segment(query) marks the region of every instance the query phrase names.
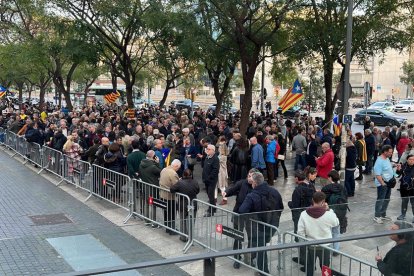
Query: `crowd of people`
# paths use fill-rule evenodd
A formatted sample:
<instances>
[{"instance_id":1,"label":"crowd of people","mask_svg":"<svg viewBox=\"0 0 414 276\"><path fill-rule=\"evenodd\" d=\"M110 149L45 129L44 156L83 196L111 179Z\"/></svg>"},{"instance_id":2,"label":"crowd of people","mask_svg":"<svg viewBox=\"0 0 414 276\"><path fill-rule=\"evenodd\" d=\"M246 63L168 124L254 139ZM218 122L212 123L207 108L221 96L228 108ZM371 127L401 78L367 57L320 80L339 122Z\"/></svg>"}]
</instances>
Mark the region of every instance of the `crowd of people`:
<instances>
[{"instance_id":1,"label":"crowd of people","mask_svg":"<svg viewBox=\"0 0 414 276\"><path fill-rule=\"evenodd\" d=\"M192 177L200 167L196 164L201 163L201 174L210 205L204 216L209 217L216 213L216 204L227 205L227 197L238 196L233 211L240 214L276 210L274 218L257 218L263 221L270 221L277 227L284 202L277 190L278 183L282 183L291 173L286 168L285 161L290 150L294 156L294 177L297 184L288 205L291 210L295 233L310 239L320 239L337 237L347 229L347 199L355 195L355 182L374 173L378 199L375 206L374 222L381 223L390 219L386 213L392 189L396 182L393 166L400 177L402 202L400 220L405 220L409 201L414 215L414 125L387 127L382 131L366 117L364 131L353 134L351 130L347 129L345 184L339 184L339 173L341 138L333 135L321 118L306 118L297 113L293 118L286 118L275 112L251 113L250 124L246 133L239 132L240 113L216 116L212 111L201 111L189 112L172 108L162 109L155 107L137 110L133 117L128 116L127 108L105 106L85 107L79 111L65 112L49 107L39 110L34 106L28 106L24 109L15 111L5 108L0 118L0 127L25 137L27 141L47 146L64 153L72 158L85 161L175 192L187 194L191 200L197 198L200 188L198 181ZM183 219L189 215L185 207L175 206L174 199L170 193L161 192L159 196L167 203L167 211L163 215L169 234L174 235L176 207ZM314 264L309 262L305 266L306 252L300 249L299 257L292 259L303 265L308 275L313 275ZM318 256L322 263L329 264L326 253L308 250L308 260ZM257 265L262 271L268 272L266 253L259 253ZM245 222L234 219L234 227L242 231L246 226ZM271 209L267 208L262 198L270 194ZM398 154L398 159L391 163L394 148ZM264 246L270 237L264 237L263 242L254 246ZM234 248L240 248L241 243L235 240ZM325 225L323 229L316 229L314 225ZM378 259L382 267L387 260ZM334 244L334 249L339 250L339 244ZM321 191L316 189L316 184L321 187ZM239 264L235 262L233 267L238 268Z\"/></svg>"}]
</instances>

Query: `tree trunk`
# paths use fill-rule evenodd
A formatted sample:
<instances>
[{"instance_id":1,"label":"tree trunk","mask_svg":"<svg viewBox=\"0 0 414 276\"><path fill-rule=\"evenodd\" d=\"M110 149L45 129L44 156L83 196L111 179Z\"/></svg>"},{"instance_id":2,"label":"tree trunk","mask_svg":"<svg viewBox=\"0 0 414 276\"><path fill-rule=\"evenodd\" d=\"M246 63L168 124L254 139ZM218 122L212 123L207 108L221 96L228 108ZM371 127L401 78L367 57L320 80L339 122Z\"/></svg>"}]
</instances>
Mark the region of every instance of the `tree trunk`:
<instances>
[{"instance_id":1,"label":"tree trunk","mask_svg":"<svg viewBox=\"0 0 414 276\"><path fill-rule=\"evenodd\" d=\"M126 92L127 102L128 108L132 109L135 108L133 101L132 94L133 89L132 88L133 85L129 82L125 82L126 88Z\"/></svg>"},{"instance_id":2,"label":"tree trunk","mask_svg":"<svg viewBox=\"0 0 414 276\"><path fill-rule=\"evenodd\" d=\"M23 83L16 83L17 87L18 87L19 95L18 99L19 99L20 110L22 110L23 106Z\"/></svg>"},{"instance_id":3,"label":"tree trunk","mask_svg":"<svg viewBox=\"0 0 414 276\"><path fill-rule=\"evenodd\" d=\"M39 86L40 91L39 98L39 109L41 113L44 110L45 102L46 86L47 85L43 84Z\"/></svg>"},{"instance_id":4,"label":"tree trunk","mask_svg":"<svg viewBox=\"0 0 414 276\"><path fill-rule=\"evenodd\" d=\"M159 106L161 109L164 105L167 99L169 90L173 88L172 86L171 88L171 83L173 83L173 81L169 80L166 81L166 86L164 90L163 96L160 102L159 101Z\"/></svg>"},{"instance_id":5,"label":"tree trunk","mask_svg":"<svg viewBox=\"0 0 414 276\"><path fill-rule=\"evenodd\" d=\"M239 127L240 133L244 136L246 135L247 131L250 121L250 113L252 106L252 94L253 82L256 69L256 67L249 67L249 71L245 74L243 76L244 83L245 87L245 91L244 98L242 104L240 123Z\"/></svg>"},{"instance_id":6,"label":"tree trunk","mask_svg":"<svg viewBox=\"0 0 414 276\"><path fill-rule=\"evenodd\" d=\"M231 66L229 69L231 70L225 75L225 78L222 89L222 91L220 94L219 87L219 78L216 78L213 82L212 80L213 85L214 93L216 100L216 108L215 112L216 116L219 116L221 109L223 105L223 102L225 98L229 92L230 83L234 75L235 70L235 66Z\"/></svg>"},{"instance_id":7,"label":"tree trunk","mask_svg":"<svg viewBox=\"0 0 414 276\"><path fill-rule=\"evenodd\" d=\"M333 87L333 61L332 63L326 64L324 67L324 82L326 95L325 96L326 105L325 106L325 122L328 123L332 121L334 108L332 95Z\"/></svg>"}]
</instances>

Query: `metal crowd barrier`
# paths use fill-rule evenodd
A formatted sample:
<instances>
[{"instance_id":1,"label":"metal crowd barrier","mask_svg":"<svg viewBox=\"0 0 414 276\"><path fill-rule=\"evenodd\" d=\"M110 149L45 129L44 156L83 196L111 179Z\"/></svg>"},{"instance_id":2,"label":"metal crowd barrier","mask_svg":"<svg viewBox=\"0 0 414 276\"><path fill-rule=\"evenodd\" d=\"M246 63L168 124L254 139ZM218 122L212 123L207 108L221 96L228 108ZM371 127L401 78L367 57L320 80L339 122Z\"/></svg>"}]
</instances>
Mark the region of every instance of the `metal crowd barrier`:
<instances>
[{"instance_id":1,"label":"metal crowd barrier","mask_svg":"<svg viewBox=\"0 0 414 276\"><path fill-rule=\"evenodd\" d=\"M58 185L63 181L62 174L63 153L52 148L45 146L43 146L42 155L42 169L47 171L61 178L61 180L56 184Z\"/></svg>"},{"instance_id":2,"label":"metal crowd barrier","mask_svg":"<svg viewBox=\"0 0 414 276\"><path fill-rule=\"evenodd\" d=\"M22 157L25 161L28 159L28 143L24 137L25 136L17 136L16 145L16 153Z\"/></svg>"},{"instance_id":3,"label":"metal crowd barrier","mask_svg":"<svg viewBox=\"0 0 414 276\"><path fill-rule=\"evenodd\" d=\"M92 194L92 167L90 163L79 159L72 158L66 155L63 155L62 170L62 176L65 181L76 186L76 188L80 188L90 193L86 200L88 200Z\"/></svg>"},{"instance_id":4,"label":"metal crowd barrier","mask_svg":"<svg viewBox=\"0 0 414 276\"><path fill-rule=\"evenodd\" d=\"M30 161L31 162L36 165L40 167L42 167L42 157L43 151L41 145L31 142L29 143L28 144L28 157Z\"/></svg>"},{"instance_id":5,"label":"metal crowd barrier","mask_svg":"<svg viewBox=\"0 0 414 276\"><path fill-rule=\"evenodd\" d=\"M198 212L200 216L193 215L194 219L191 244L196 243L203 247L212 251L219 251L244 248L249 247L258 247L277 244L281 242L281 235L279 230L276 226L267 224L257 220L256 214L239 214L217 206L195 199L191 204L198 207ZM234 256L230 258L239 263L259 272L264 275L280 275L280 270L281 256L278 251L267 252L265 259L263 254L256 256L256 254L249 256ZM214 211L214 216L202 216L212 211Z\"/></svg>"},{"instance_id":6,"label":"metal crowd barrier","mask_svg":"<svg viewBox=\"0 0 414 276\"><path fill-rule=\"evenodd\" d=\"M0 145L4 145L5 141L6 132L5 129L0 127Z\"/></svg>"},{"instance_id":7,"label":"metal crowd barrier","mask_svg":"<svg viewBox=\"0 0 414 276\"><path fill-rule=\"evenodd\" d=\"M306 268L312 267L317 269L318 271L324 269L319 267L320 263L328 267L333 273L329 275L353 275L363 276L367 275L372 276L382 275L375 264L372 264L366 261L341 251L334 249L328 245L321 245L315 246L294 248L290 248L286 250L283 250L282 255L283 271L284 275L297 275L302 273L300 269L302 266ZM283 235L283 244L304 241L309 241L309 240L292 232L285 232ZM320 258L323 259L316 263L316 258ZM335 257L333 257L333 253L339 254ZM317 275L321 275L320 271L315 274ZM297 262L292 259L296 258Z\"/></svg>"},{"instance_id":8,"label":"metal crowd barrier","mask_svg":"<svg viewBox=\"0 0 414 276\"><path fill-rule=\"evenodd\" d=\"M16 151L17 137L18 137L17 134L14 133L10 131L7 131L6 134L5 145L10 149Z\"/></svg>"},{"instance_id":9,"label":"metal crowd barrier","mask_svg":"<svg viewBox=\"0 0 414 276\"><path fill-rule=\"evenodd\" d=\"M94 164L92 167L92 177L91 190L92 194L102 199L112 203L130 212L123 223L126 223L132 215L133 207L133 199L132 182L129 176L116 172L100 166Z\"/></svg>"},{"instance_id":10,"label":"metal crowd barrier","mask_svg":"<svg viewBox=\"0 0 414 276\"><path fill-rule=\"evenodd\" d=\"M134 204L133 203L134 209L133 214L145 220L149 226L156 228L161 227L166 229L166 232L171 234L175 233L179 234L182 241L187 242L184 251L190 243L191 237L190 237L192 221L191 222L192 209L191 202L188 196L180 193L172 193L168 190L152 184L146 183L140 180L135 179L132 181L134 190L133 194Z\"/></svg>"}]
</instances>

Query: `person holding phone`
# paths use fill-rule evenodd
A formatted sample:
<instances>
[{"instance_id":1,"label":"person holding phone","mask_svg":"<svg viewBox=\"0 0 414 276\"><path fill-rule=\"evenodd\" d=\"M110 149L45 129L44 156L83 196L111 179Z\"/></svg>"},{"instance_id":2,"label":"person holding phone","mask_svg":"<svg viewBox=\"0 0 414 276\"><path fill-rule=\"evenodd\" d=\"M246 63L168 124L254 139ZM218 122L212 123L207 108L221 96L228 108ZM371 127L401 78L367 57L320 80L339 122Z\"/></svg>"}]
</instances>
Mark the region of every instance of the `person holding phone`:
<instances>
[{"instance_id":1,"label":"person holding phone","mask_svg":"<svg viewBox=\"0 0 414 276\"><path fill-rule=\"evenodd\" d=\"M413 240L412 237L412 233L406 233L402 234L396 234L390 235L390 239L396 242L396 245L389 251L387 253L384 258L381 255L377 246L377 254L375 257L377 264L378 269L382 274L386 276L391 275L413 275L414 271L414 265L412 261L412 244ZM393 225L390 228L390 230L396 230L413 228L413 226L409 223L401 221L395 221Z\"/></svg>"}]
</instances>

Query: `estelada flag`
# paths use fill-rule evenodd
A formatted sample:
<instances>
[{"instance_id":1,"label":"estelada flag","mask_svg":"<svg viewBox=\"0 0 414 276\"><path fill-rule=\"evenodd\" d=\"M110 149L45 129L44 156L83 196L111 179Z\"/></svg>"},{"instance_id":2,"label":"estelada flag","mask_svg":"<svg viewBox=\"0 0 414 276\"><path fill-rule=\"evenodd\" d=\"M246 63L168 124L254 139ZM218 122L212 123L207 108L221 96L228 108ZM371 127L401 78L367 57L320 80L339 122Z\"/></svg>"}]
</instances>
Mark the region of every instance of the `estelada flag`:
<instances>
[{"instance_id":1,"label":"estelada flag","mask_svg":"<svg viewBox=\"0 0 414 276\"><path fill-rule=\"evenodd\" d=\"M104 100L108 103L112 104L113 103L120 97L120 93L117 91L115 91L111 93L104 96Z\"/></svg>"},{"instance_id":2,"label":"estelada flag","mask_svg":"<svg viewBox=\"0 0 414 276\"><path fill-rule=\"evenodd\" d=\"M302 87L298 79L296 79L292 88L290 88L287 92L281 99L279 102L279 105L282 109L282 113L286 112L286 111L297 103L297 102L303 98L303 92Z\"/></svg>"},{"instance_id":3,"label":"estelada flag","mask_svg":"<svg viewBox=\"0 0 414 276\"><path fill-rule=\"evenodd\" d=\"M342 125L339 121L339 119L338 115L335 115L332 121L333 121L334 136L340 136L341 134L341 129Z\"/></svg>"},{"instance_id":4,"label":"estelada flag","mask_svg":"<svg viewBox=\"0 0 414 276\"><path fill-rule=\"evenodd\" d=\"M0 99L4 97L6 95L7 91L8 90L4 87L0 85Z\"/></svg>"}]
</instances>

